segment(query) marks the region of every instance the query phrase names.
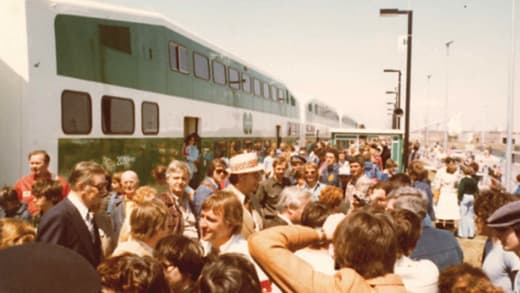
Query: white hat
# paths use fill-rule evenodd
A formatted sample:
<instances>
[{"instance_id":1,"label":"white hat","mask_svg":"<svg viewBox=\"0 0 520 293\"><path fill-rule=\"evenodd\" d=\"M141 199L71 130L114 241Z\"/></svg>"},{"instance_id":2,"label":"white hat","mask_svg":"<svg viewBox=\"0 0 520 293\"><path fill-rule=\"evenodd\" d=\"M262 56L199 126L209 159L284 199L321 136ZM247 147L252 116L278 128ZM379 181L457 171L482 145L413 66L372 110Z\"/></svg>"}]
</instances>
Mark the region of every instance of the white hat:
<instances>
[{"instance_id":1,"label":"white hat","mask_svg":"<svg viewBox=\"0 0 520 293\"><path fill-rule=\"evenodd\" d=\"M258 172L263 170L263 167L260 163L259 165L256 153L250 152L252 153L248 153L240 154L235 156L230 159L230 166L227 170L229 174L240 174Z\"/></svg>"}]
</instances>

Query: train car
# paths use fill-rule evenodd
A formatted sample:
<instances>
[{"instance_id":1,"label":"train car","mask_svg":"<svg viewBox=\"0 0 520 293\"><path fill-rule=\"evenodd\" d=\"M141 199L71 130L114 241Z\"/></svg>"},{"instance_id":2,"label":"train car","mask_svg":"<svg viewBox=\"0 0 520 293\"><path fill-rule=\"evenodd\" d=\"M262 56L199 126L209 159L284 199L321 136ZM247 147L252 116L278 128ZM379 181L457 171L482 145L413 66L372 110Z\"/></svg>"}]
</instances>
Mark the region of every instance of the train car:
<instances>
[{"instance_id":1,"label":"train car","mask_svg":"<svg viewBox=\"0 0 520 293\"><path fill-rule=\"evenodd\" d=\"M340 123L339 114L330 106L316 99L312 98L305 102L302 110L303 122L305 129L305 139L307 143L312 143L320 139L330 139L330 128L340 128Z\"/></svg>"},{"instance_id":2,"label":"train car","mask_svg":"<svg viewBox=\"0 0 520 293\"><path fill-rule=\"evenodd\" d=\"M341 128L358 128L360 124L355 120L349 116L344 114L341 117Z\"/></svg>"},{"instance_id":3,"label":"train car","mask_svg":"<svg viewBox=\"0 0 520 293\"><path fill-rule=\"evenodd\" d=\"M201 156L198 165L200 178L208 161L215 157L228 157L245 148L262 153L266 146L286 141L294 144L301 135L300 103L283 83L181 27L159 14L82 0L1 0L0 5L0 30L4 40L0 50L0 92L1 96L0 127L4 142L0 158L0 184L13 184L17 178L28 172L27 154L34 149L44 149L51 154L51 170L66 177L75 163L84 160L100 161L110 172L132 168L140 174L143 185L150 182L150 171L157 164L167 165L171 159L184 159L184 140L188 135L196 137Z\"/></svg>"}]
</instances>

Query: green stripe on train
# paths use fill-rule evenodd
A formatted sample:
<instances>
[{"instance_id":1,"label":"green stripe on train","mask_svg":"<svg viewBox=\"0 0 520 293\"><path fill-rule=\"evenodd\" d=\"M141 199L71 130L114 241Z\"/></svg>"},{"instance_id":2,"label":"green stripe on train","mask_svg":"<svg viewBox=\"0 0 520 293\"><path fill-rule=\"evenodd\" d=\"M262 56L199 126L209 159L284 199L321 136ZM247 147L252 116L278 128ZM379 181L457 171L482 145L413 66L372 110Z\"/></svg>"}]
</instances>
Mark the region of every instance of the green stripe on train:
<instances>
[{"instance_id":1,"label":"green stripe on train","mask_svg":"<svg viewBox=\"0 0 520 293\"><path fill-rule=\"evenodd\" d=\"M243 72L251 76L276 85L281 85L279 82L204 46L174 31L162 26L138 23L69 15L56 15L55 24L57 74L65 76L141 90L241 108L295 118L299 118L298 104L292 105L250 95L238 90L193 77L193 73L185 74L170 69L169 48L169 41L173 41L184 46L188 49L189 71L193 72L192 52L202 53L210 58L210 62L214 59ZM109 45L104 41L100 31L102 26L107 27L129 29L129 38L122 38L116 32L109 40Z\"/></svg>"}]
</instances>

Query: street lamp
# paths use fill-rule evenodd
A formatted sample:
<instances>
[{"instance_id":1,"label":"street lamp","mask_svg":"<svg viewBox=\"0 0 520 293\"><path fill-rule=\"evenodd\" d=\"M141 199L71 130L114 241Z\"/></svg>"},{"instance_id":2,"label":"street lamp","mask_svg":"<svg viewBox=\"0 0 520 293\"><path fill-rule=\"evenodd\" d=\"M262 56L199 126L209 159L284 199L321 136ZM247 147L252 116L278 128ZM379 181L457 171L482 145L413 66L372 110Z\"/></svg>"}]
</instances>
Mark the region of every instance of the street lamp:
<instances>
[{"instance_id":1,"label":"street lamp","mask_svg":"<svg viewBox=\"0 0 520 293\"><path fill-rule=\"evenodd\" d=\"M407 15L408 17L407 47L407 59L406 78L406 82L405 115L405 128L404 137L403 160L403 166L405 171L408 165L409 150L410 122L410 92L411 74L412 36L413 10L386 9L380 9L380 16L386 16Z\"/></svg>"},{"instance_id":2,"label":"street lamp","mask_svg":"<svg viewBox=\"0 0 520 293\"><path fill-rule=\"evenodd\" d=\"M445 43L446 49L446 83L445 93L444 118L445 122L444 141L443 146L446 153L448 152L448 100L449 102L448 95L449 86L448 81L449 83L448 72L449 72L448 67L449 48L454 42L455 41L451 40Z\"/></svg>"},{"instance_id":3,"label":"street lamp","mask_svg":"<svg viewBox=\"0 0 520 293\"><path fill-rule=\"evenodd\" d=\"M398 82L396 96L396 109L397 109L401 108L401 102L400 104L401 96L401 70L395 69L384 69L385 74L386 73L398 73ZM400 117L398 116L394 116L394 124L393 129L399 129L401 128L400 123ZM387 93L388 95L388 90Z\"/></svg>"}]
</instances>

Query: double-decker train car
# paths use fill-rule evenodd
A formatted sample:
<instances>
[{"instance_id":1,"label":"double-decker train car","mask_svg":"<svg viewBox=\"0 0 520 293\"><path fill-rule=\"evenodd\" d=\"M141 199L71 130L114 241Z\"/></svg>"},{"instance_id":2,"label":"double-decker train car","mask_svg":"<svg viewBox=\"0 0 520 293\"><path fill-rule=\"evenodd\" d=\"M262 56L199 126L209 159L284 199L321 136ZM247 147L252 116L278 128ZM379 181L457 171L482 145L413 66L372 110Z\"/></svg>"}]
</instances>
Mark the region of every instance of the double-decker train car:
<instances>
[{"instance_id":1,"label":"double-decker train car","mask_svg":"<svg viewBox=\"0 0 520 293\"><path fill-rule=\"evenodd\" d=\"M310 98L305 104L303 111L305 130L305 140L311 143L323 138L328 139L330 138L330 128L339 128L341 125L339 115L332 107L316 99Z\"/></svg>"},{"instance_id":2,"label":"double-decker train car","mask_svg":"<svg viewBox=\"0 0 520 293\"><path fill-rule=\"evenodd\" d=\"M345 114L344 113L341 117L341 128L358 128L360 124L357 121L351 117Z\"/></svg>"},{"instance_id":3,"label":"double-decker train car","mask_svg":"<svg viewBox=\"0 0 520 293\"><path fill-rule=\"evenodd\" d=\"M17 178L27 172L27 154L34 149L44 149L50 153L52 170L66 177L75 163L82 160L96 160L112 171L130 168L139 172L143 184L149 183L151 169L158 164L168 164L172 158L183 159L185 138L190 134L196 137L201 156L198 176L203 176L205 165L214 157L229 156L246 148L261 153L267 146L284 141L294 143L304 134L299 102L283 83L249 64L187 31L159 14L81 0L1 0L0 5L0 30L4 40L0 50L0 127L4 143L0 157L0 184L13 184Z\"/></svg>"}]
</instances>

